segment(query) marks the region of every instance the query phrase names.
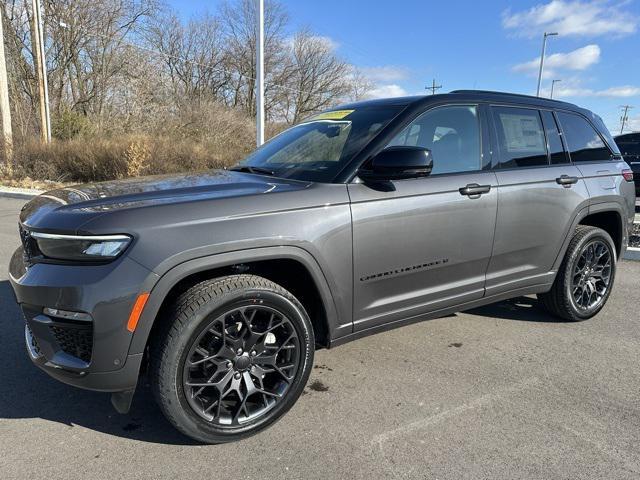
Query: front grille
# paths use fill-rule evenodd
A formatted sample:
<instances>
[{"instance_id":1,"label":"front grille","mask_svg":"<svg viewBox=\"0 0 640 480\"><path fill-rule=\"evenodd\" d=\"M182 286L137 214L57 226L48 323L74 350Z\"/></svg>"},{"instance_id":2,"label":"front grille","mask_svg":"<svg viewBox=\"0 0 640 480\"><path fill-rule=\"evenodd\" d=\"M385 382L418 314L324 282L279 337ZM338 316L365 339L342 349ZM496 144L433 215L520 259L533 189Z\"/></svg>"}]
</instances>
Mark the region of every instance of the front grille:
<instances>
[{"instance_id":1,"label":"front grille","mask_svg":"<svg viewBox=\"0 0 640 480\"><path fill-rule=\"evenodd\" d=\"M93 338L93 330L91 325L65 324L65 325L58 323L57 325L48 327L59 345L62 351L68 354L76 357L87 363L91 361Z\"/></svg>"}]
</instances>

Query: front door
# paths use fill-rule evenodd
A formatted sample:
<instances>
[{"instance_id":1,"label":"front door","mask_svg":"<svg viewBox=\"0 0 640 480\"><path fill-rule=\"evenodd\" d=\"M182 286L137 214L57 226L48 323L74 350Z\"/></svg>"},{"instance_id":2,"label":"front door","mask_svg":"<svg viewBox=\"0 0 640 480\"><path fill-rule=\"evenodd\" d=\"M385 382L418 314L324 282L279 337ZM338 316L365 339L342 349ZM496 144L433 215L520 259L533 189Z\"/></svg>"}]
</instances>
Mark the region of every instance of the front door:
<instances>
[{"instance_id":1,"label":"front door","mask_svg":"<svg viewBox=\"0 0 640 480\"><path fill-rule=\"evenodd\" d=\"M352 206L354 255L354 327L356 331L430 312L483 297L485 276L492 250L497 201L495 173L484 169L479 108L475 105L450 105L433 108L422 114L401 132L388 146L405 145L423 146L432 150L433 170L430 177L389 182L392 187L383 190L360 182L348 185Z\"/></svg>"}]
</instances>

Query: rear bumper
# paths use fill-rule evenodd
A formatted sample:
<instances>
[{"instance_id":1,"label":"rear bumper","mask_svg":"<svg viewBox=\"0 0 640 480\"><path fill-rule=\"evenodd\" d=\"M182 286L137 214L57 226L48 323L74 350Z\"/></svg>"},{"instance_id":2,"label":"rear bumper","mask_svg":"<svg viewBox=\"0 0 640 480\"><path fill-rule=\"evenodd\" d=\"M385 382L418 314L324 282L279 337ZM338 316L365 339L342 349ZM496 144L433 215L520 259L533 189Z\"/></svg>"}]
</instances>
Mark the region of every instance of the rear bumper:
<instances>
[{"instance_id":1,"label":"rear bumper","mask_svg":"<svg viewBox=\"0 0 640 480\"><path fill-rule=\"evenodd\" d=\"M631 162L630 165L634 175L634 179L636 196L640 196L640 162Z\"/></svg>"},{"instance_id":2,"label":"rear bumper","mask_svg":"<svg viewBox=\"0 0 640 480\"><path fill-rule=\"evenodd\" d=\"M73 386L98 391L117 392L135 389L143 353L129 355L132 333L127 330L126 323L141 286L152 273L137 263L125 257L106 265L81 266L71 265L36 264L26 268L23 259L22 248L18 248L11 259L9 273L11 285L23 312L25 321L25 342L29 356L35 364L56 379ZM44 313L45 307L87 314L83 320L72 320Z\"/></svg>"}]
</instances>

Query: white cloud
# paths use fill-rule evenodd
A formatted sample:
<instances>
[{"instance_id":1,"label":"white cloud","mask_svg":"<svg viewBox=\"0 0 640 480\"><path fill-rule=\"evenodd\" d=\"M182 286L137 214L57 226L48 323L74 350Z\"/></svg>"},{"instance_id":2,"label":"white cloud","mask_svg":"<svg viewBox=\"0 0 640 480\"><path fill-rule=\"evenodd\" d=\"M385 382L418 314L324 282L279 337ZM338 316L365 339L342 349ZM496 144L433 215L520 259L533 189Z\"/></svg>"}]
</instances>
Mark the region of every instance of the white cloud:
<instances>
[{"instance_id":1,"label":"white cloud","mask_svg":"<svg viewBox=\"0 0 640 480\"><path fill-rule=\"evenodd\" d=\"M628 2L621 2L614 0L598 0L574 1L554 0L545 4L539 4L527 10L514 13L509 9L502 13L502 23L504 28L513 31L520 36L530 37L540 35L543 31L556 32L564 36L586 36L591 37L605 35L610 35L618 37L635 33L639 20L637 16L624 9Z\"/></svg>"},{"instance_id":2,"label":"white cloud","mask_svg":"<svg viewBox=\"0 0 640 480\"><path fill-rule=\"evenodd\" d=\"M555 53L545 57L545 67L543 73L543 78L551 78L557 76L558 72L563 70L576 71L581 71L585 70L599 61L601 52L599 46L595 44L593 44L565 53ZM537 76L540 62L539 58L513 66L513 70L517 72L522 72L533 76Z\"/></svg>"},{"instance_id":3,"label":"white cloud","mask_svg":"<svg viewBox=\"0 0 640 480\"><path fill-rule=\"evenodd\" d=\"M310 35L309 38L313 41L323 45L330 50L333 51L337 50L340 46L339 42L328 36L316 35ZM296 36L290 36L283 39L287 47L292 48L294 47Z\"/></svg>"},{"instance_id":4,"label":"white cloud","mask_svg":"<svg viewBox=\"0 0 640 480\"><path fill-rule=\"evenodd\" d=\"M407 95L407 91L402 87L396 84L387 84L385 85L378 85L366 93L365 97L370 99L377 98L398 97Z\"/></svg>"},{"instance_id":5,"label":"white cloud","mask_svg":"<svg viewBox=\"0 0 640 480\"><path fill-rule=\"evenodd\" d=\"M554 87L554 98L585 97L618 98L626 98L640 96L640 87L628 85L611 87L604 89L593 89L582 86L580 80L576 78L572 78L562 82ZM541 96L546 97L551 93L548 85L541 89Z\"/></svg>"},{"instance_id":6,"label":"white cloud","mask_svg":"<svg viewBox=\"0 0 640 480\"><path fill-rule=\"evenodd\" d=\"M331 50L333 51L337 50L340 46L340 43L332 38L327 36L315 35L312 37L317 41L323 44Z\"/></svg>"},{"instance_id":7,"label":"white cloud","mask_svg":"<svg viewBox=\"0 0 640 480\"><path fill-rule=\"evenodd\" d=\"M603 90L596 92L597 96L610 97L618 97L623 98L627 97L640 96L640 87L625 85L626 86L613 87Z\"/></svg>"},{"instance_id":8,"label":"white cloud","mask_svg":"<svg viewBox=\"0 0 640 480\"><path fill-rule=\"evenodd\" d=\"M639 131L640 133L640 116L635 116L637 117L631 117L629 118L628 127L625 127L625 133L628 129L628 131Z\"/></svg>"},{"instance_id":9,"label":"white cloud","mask_svg":"<svg viewBox=\"0 0 640 480\"><path fill-rule=\"evenodd\" d=\"M383 65L385 66L363 67L360 70L371 82L395 82L406 79L409 75L409 71L406 67L390 65Z\"/></svg>"}]
</instances>

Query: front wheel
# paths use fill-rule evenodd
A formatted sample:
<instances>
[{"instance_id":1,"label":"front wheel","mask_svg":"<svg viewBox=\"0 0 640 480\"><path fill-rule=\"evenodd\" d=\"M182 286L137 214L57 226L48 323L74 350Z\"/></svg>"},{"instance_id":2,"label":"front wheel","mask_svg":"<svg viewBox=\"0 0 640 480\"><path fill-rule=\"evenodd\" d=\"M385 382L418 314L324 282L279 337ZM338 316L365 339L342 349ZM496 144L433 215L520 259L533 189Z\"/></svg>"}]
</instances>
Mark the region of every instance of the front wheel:
<instances>
[{"instance_id":1,"label":"front wheel","mask_svg":"<svg viewBox=\"0 0 640 480\"><path fill-rule=\"evenodd\" d=\"M152 343L150 373L155 396L164 414L175 427L190 437L205 443L222 443L237 440L252 435L274 423L291 408L302 392L309 376L313 361L314 337L310 321L303 307L294 296L278 285L266 279L251 275L234 275L197 284L180 296L162 320L164 328Z\"/></svg>"},{"instance_id":2,"label":"front wheel","mask_svg":"<svg viewBox=\"0 0 640 480\"><path fill-rule=\"evenodd\" d=\"M604 306L612 290L616 271L616 252L614 244L609 234L600 228L589 226L579 226L567 249L566 253L551 290L538 296L547 310L551 313L565 320L574 321L589 319L598 313Z\"/></svg>"}]
</instances>

